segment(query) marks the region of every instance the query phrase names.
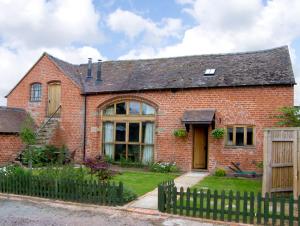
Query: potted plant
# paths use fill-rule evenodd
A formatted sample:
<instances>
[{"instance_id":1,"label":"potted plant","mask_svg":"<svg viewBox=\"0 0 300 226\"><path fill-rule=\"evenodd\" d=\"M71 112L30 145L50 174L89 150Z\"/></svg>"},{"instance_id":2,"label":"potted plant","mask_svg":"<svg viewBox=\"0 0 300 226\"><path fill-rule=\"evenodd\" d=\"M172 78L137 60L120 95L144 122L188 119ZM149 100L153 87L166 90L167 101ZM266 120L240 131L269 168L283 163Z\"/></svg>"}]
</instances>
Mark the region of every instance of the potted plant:
<instances>
[{"instance_id":1,"label":"potted plant","mask_svg":"<svg viewBox=\"0 0 300 226\"><path fill-rule=\"evenodd\" d=\"M217 128L211 131L213 132L211 133L212 135L215 139L219 139L223 138L225 132L224 128Z\"/></svg>"},{"instance_id":2,"label":"potted plant","mask_svg":"<svg viewBox=\"0 0 300 226\"><path fill-rule=\"evenodd\" d=\"M178 130L174 130L173 135L176 137L186 137L187 135L187 131L184 129L176 129Z\"/></svg>"}]
</instances>

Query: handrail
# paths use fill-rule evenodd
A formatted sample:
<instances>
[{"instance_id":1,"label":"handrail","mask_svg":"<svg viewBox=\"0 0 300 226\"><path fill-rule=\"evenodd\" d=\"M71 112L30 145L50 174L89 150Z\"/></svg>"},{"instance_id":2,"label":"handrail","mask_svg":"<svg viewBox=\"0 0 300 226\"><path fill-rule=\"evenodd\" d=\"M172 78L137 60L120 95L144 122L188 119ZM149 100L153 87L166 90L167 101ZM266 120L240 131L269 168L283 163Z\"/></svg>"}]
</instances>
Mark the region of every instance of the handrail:
<instances>
[{"instance_id":1,"label":"handrail","mask_svg":"<svg viewBox=\"0 0 300 226\"><path fill-rule=\"evenodd\" d=\"M37 135L48 123L54 116L59 110L61 107L61 105L59 105L59 106L56 110L48 119L36 132L35 134Z\"/></svg>"}]
</instances>

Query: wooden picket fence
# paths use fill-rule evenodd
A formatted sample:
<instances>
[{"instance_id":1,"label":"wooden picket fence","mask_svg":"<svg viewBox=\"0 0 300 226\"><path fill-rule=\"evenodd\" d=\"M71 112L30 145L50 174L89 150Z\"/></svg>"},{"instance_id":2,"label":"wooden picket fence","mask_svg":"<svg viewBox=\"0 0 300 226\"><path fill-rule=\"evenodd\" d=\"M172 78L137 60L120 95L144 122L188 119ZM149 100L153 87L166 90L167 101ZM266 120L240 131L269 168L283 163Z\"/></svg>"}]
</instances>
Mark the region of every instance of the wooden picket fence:
<instances>
[{"instance_id":1,"label":"wooden picket fence","mask_svg":"<svg viewBox=\"0 0 300 226\"><path fill-rule=\"evenodd\" d=\"M53 199L85 203L90 203L94 204L114 206L123 204L123 195L124 195L122 182L119 182L118 184L106 182L99 182L68 180L60 180L45 178L38 176L31 175L9 176L0 175L0 192L14 194L39 197Z\"/></svg>"},{"instance_id":2,"label":"wooden picket fence","mask_svg":"<svg viewBox=\"0 0 300 226\"><path fill-rule=\"evenodd\" d=\"M300 199L294 200L293 196L274 196L270 197L268 193L263 197L259 192L256 196L253 192L249 193L245 192L243 194L239 192L234 193L231 191L226 194L223 190L220 194L216 191L212 192L209 190L200 190L188 188L185 193L182 187L178 190L172 181L162 183L158 187L158 210L162 212L195 217L232 222L238 222L254 224L291 225L300 225L298 220L300 215Z\"/></svg>"}]
</instances>

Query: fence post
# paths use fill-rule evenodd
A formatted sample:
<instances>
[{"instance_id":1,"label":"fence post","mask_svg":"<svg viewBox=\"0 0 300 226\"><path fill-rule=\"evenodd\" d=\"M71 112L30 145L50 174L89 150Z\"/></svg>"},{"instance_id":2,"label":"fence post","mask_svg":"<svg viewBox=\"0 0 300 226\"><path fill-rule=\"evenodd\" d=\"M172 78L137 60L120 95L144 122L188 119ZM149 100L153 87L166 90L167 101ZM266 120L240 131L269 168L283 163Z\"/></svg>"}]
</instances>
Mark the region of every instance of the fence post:
<instances>
[{"instance_id":1,"label":"fence post","mask_svg":"<svg viewBox=\"0 0 300 226\"><path fill-rule=\"evenodd\" d=\"M173 207L173 214L177 214L177 187L174 186L172 192L173 205L172 209Z\"/></svg>"},{"instance_id":2,"label":"fence post","mask_svg":"<svg viewBox=\"0 0 300 226\"><path fill-rule=\"evenodd\" d=\"M119 203L117 203L122 205L123 203L123 183L121 182L119 182L118 195L119 199Z\"/></svg>"},{"instance_id":3,"label":"fence post","mask_svg":"<svg viewBox=\"0 0 300 226\"><path fill-rule=\"evenodd\" d=\"M294 216L294 199L292 195L291 195L289 199L289 226L293 226Z\"/></svg>"},{"instance_id":4,"label":"fence post","mask_svg":"<svg viewBox=\"0 0 300 226\"><path fill-rule=\"evenodd\" d=\"M160 212L165 212L165 202L166 202L165 198L165 194L164 185L160 184L159 186L158 184L158 208Z\"/></svg>"}]
</instances>

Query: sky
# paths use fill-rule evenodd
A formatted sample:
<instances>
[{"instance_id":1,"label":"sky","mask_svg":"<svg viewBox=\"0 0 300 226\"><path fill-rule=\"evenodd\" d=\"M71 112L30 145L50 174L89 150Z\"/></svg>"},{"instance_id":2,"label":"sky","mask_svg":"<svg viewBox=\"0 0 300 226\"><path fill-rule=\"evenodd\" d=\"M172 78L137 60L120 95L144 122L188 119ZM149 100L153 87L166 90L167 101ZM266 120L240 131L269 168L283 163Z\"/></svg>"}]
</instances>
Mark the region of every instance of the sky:
<instances>
[{"instance_id":1,"label":"sky","mask_svg":"<svg viewBox=\"0 0 300 226\"><path fill-rule=\"evenodd\" d=\"M41 55L45 52L72 63L86 63L88 58L108 60L151 58L219 53L238 52L266 49L285 45L289 46L296 82L300 83L300 0L157 0L38 0L0 0L0 105L5 105L7 101L4 97L25 74ZM295 88L295 105L300 105L300 87L298 84Z\"/></svg>"}]
</instances>

